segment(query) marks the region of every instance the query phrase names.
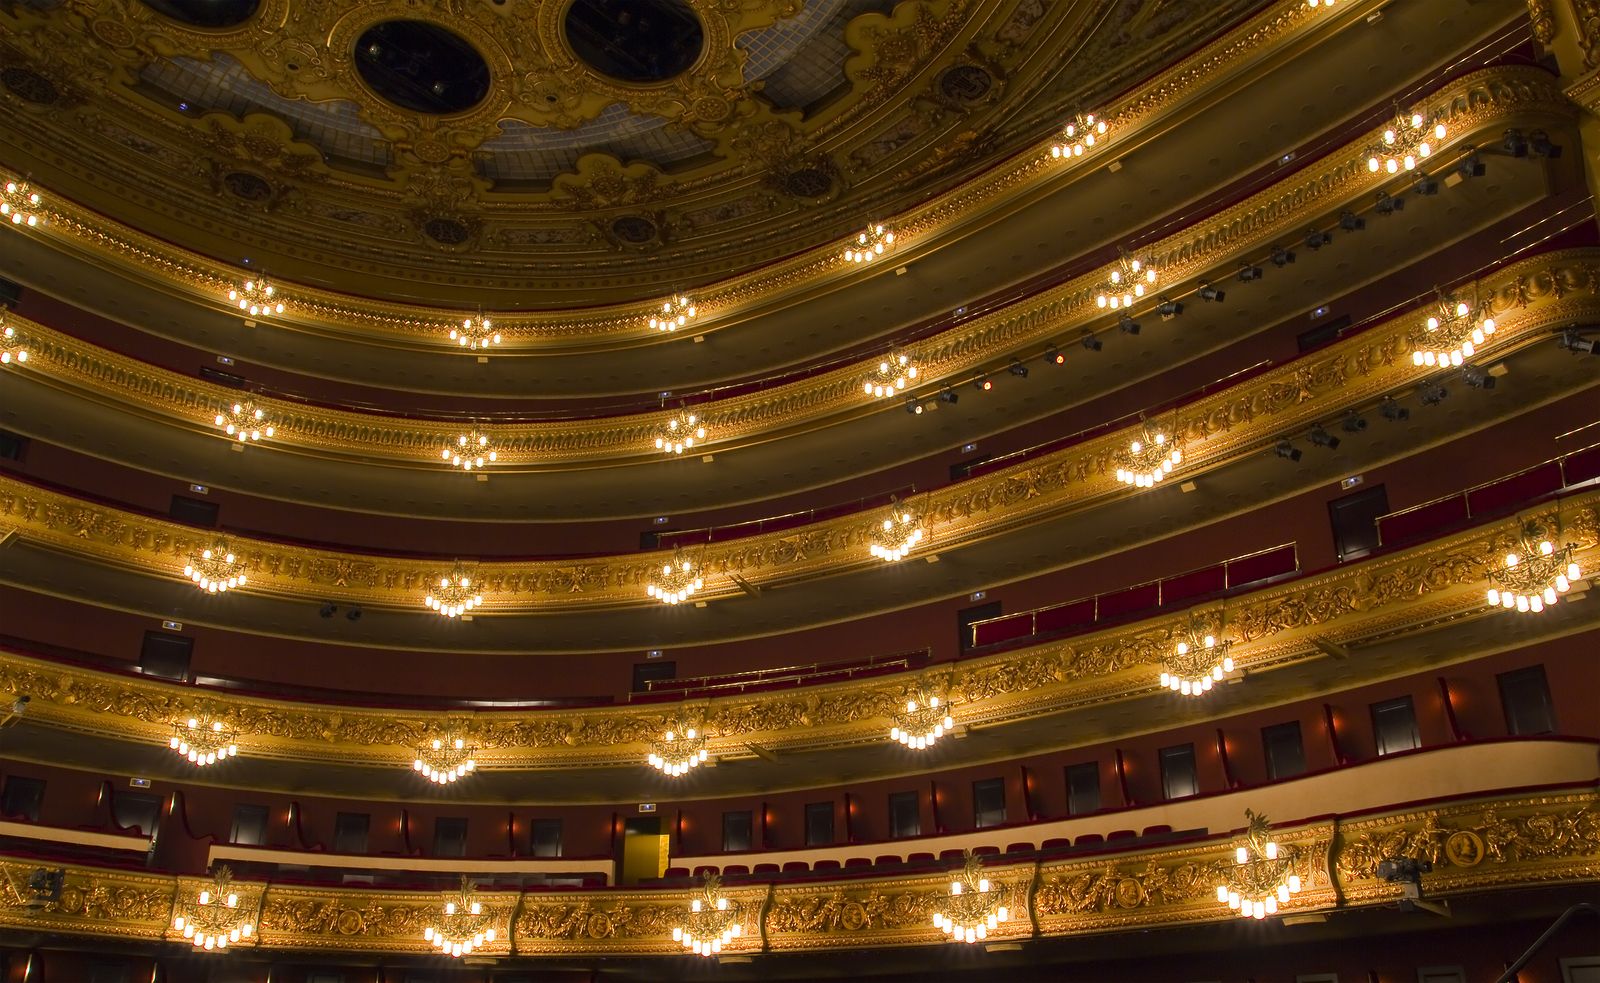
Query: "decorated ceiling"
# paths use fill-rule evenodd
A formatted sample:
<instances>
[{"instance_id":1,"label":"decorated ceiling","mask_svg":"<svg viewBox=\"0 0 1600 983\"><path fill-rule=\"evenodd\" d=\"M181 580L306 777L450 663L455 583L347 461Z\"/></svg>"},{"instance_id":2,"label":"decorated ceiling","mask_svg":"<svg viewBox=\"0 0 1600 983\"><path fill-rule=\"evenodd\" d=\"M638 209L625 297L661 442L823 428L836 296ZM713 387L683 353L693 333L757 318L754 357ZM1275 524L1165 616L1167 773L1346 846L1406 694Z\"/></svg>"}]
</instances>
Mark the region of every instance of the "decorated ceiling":
<instances>
[{"instance_id":1,"label":"decorated ceiling","mask_svg":"<svg viewBox=\"0 0 1600 983\"><path fill-rule=\"evenodd\" d=\"M617 300L719 278L846 235L870 218L891 215L1047 135L1072 109L1090 108L1220 33L1262 3L1245 0L582 0L559 4L520 0L0 0L0 100L15 123L0 135L0 164L20 173L49 171L58 190L107 215L217 257L307 282L378 294L496 278L530 306Z\"/></svg>"}]
</instances>

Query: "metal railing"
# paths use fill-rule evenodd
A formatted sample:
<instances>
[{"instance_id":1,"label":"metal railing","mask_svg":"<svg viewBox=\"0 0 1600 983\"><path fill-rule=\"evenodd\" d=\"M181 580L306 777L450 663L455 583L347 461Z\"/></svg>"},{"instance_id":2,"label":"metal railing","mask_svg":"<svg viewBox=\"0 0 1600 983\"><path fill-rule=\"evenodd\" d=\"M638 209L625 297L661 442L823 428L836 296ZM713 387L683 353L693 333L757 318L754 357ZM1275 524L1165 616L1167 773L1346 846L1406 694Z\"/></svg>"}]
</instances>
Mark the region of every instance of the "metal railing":
<instances>
[{"instance_id":1,"label":"metal railing","mask_svg":"<svg viewBox=\"0 0 1600 983\"><path fill-rule=\"evenodd\" d=\"M821 662L804 665L687 677L646 681L646 692L652 694L667 694L682 696L736 692L747 687L792 681L797 685L805 685L806 681L822 677L837 676L846 679L865 673L877 674L886 671L901 671L914 668L926 663L930 657L929 649L923 649L843 662Z\"/></svg>"}]
</instances>

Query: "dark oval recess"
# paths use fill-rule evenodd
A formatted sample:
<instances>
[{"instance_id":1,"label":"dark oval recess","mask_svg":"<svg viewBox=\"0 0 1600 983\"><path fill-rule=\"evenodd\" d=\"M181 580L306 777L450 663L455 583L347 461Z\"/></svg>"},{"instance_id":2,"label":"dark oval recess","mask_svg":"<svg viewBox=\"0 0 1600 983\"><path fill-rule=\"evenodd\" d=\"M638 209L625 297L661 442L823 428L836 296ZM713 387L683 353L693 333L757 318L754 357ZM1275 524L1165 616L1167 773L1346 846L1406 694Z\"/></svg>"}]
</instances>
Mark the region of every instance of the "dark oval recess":
<instances>
[{"instance_id":1,"label":"dark oval recess","mask_svg":"<svg viewBox=\"0 0 1600 983\"><path fill-rule=\"evenodd\" d=\"M259 5L259 0L143 0L146 6L171 19L194 26L208 28L232 27L246 21L254 15Z\"/></svg>"},{"instance_id":2,"label":"dark oval recess","mask_svg":"<svg viewBox=\"0 0 1600 983\"><path fill-rule=\"evenodd\" d=\"M574 0L565 17L564 27L568 43L577 56L603 75L623 82L646 83L666 81L688 70L700 56L704 43L704 30L692 9L680 0Z\"/></svg>"},{"instance_id":3,"label":"dark oval recess","mask_svg":"<svg viewBox=\"0 0 1600 983\"><path fill-rule=\"evenodd\" d=\"M470 236L470 231L465 224L457 220L445 217L435 217L427 220L423 226L424 234L434 241L444 245L459 245L465 243Z\"/></svg>"},{"instance_id":4,"label":"dark oval recess","mask_svg":"<svg viewBox=\"0 0 1600 983\"><path fill-rule=\"evenodd\" d=\"M260 176L245 171L230 171L222 177L222 184L229 193L242 200L256 203L268 201L273 195L272 185Z\"/></svg>"},{"instance_id":5,"label":"dark oval recess","mask_svg":"<svg viewBox=\"0 0 1600 983\"><path fill-rule=\"evenodd\" d=\"M50 79L32 70L15 67L8 67L0 71L0 83L20 98L28 102L40 105L52 105L60 99L60 92Z\"/></svg>"},{"instance_id":6,"label":"dark oval recess","mask_svg":"<svg viewBox=\"0 0 1600 983\"><path fill-rule=\"evenodd\" d=\"M479 104L489 92L489 68L480 54L463 38L437 25L420 21L396 20L373 25L358 38L354 51L355 66L366 84L381 97L404 109L432 115L448 115L463 112Z\"/></svg>"},{"instance_id":7,"label":"dark oval recess","mask_svg":"<svg viewBox=\"0 0 1600 983\"><path fill-rule=\"evenodd\" d=\"M634 245L642 245L650 242L656 238L658 233L656 225L650 220L642 216L628 215L616 218L612 223L611 228L613 235L622 242Z\"/></svg>"}]
</instances>

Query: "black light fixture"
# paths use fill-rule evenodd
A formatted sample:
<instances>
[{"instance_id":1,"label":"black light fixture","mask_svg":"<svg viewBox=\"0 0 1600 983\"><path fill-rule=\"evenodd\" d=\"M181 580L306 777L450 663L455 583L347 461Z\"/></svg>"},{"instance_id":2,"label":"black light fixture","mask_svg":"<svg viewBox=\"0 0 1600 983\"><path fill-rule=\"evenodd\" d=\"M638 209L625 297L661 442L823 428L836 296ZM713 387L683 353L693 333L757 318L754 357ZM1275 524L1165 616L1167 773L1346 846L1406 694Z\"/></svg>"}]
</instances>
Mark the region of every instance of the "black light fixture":
<instances>
[{"instance_id":1,"label":"black light fixture","mask_svg":"<svg viewBox=\"0 0 1600 983\"><path fill-rule=\"evenodd\" d=\"M1059 366L1065 364L1066 360L1065 356L1055 344L1050 344L1046 349L1044 353L1044 357L1047 363Z\"/></svg>"},{"instance_id":2,"label":"black light fixture","mask_svg":"<svg viewBox=\"0 0 1600 983\"><path fill-rule=\"evenodd\" d=\"M1332 243L1332 235L1330 231L1313 229L1307 231L1304 241L1304 245L1314 251Z\"/></svg>"},{"instance_id":3,"label":"black light fixture","mask_svg":"<svg viewBox=\"0 0 1600 983\"><path fill-rule=\"evenodd\" d=\"M1583 336L1578 331L1571 329L1566 329L1556 341L1559 347L1573 354L1579 354L1600 355L1600 344L1594 340Z\"/></svg>"},{"instance_id":4,"label":"black light fixture","mask_svg":"<svg viewBox=\"0 0 1600 983\"><path fill-rule=\"evenodd\" d=\"M318 610L319 616L325 619L332 618L339 608L331 602L324 602Z\"/></svg>"},{"instance_id":5,"label":"black light fixture","mask_svg":"<svg viewBox=\"0 0 1600 983\"><path fill-rule=\"evenodd\" d=\"M1163 294L1156 310L1162 320L1171 320L1181 315L1184 310L1184 305L1180 302L1174 301Z\"/></svg>"},{"instance_id":6,"label":"black light fixture","mask_svg":"<svg viewBox=\"0 0 1600 983\"><path fill-rule=\"evenodd\" d=\"M919 399L909 395L905 400L904 406L907 413L913 415L921 415L924 411L923 405Z\"/></svg>"},{"instance_id":7,"label":"black light fixture","mask_svg":"<svg viewBox=\"0 0 1600 983\"><path fill-rule=\"evenodd\" d=\"M349 608L346 612L346 619L353 622L360 621L363 616L363 610L358 604Z\"/></svg>"},{"instance_id":8,"label":"black light fixture","mask_svg":"<svg viewBox=\"0 0 1600 983\"><path fill-rule=\"evenodd\" d=\"M1455 173L1463 179L1470 179L1484 176L1486 172L1486 166L1476 151L1472 151L1456 166Z\"/></svg>"},{"instance_id":9,"label":"black light fixture","mask_svg":"<svg viewBox=\"0 0 1600 983\"><path fill-rule=\"evenodd\" d=\"M1462 373L1463 379L1470 388L1482 390L1492 390L1496 388L1497 382L1496 378L1484 369L1470 364L1463 366Z\"/></svg>"},{"instance_id":10,"label":"black light fixture","mask_svg":"<svg viewBox=\"0 0 1600 983\"><path fill-rule=\"evenodd\" d=\"M1132 336L1138 336L1141 330L1141 325L1124 312L1119 315L1118 328L1120 332Z\"/></svg>"},{"instance_id":11,"label":"black light fixture","mask_svg":"<svg viewBox=\"0 0 1600 983\"><path fill-rule=\"evenodd\" d=\"M1348 232L1360 231L1366 228L1366 220L1352 211L1346 210L1341 212L1339 219L1340 228Z\"/></svg>"},{"instance_id":12,"label":"black light fixture","mask_svg":"<svg viewBox=\"0 0 1600 983\"><path fill-rule=\"evenodd\" d=\"M1399 211L1404 211L1405 199L1393 197L1386 192L1379 191L1376 197L1376 212L1380 215L1387 216Z\"/></svg>"},{"instance_id":13,"label":"black light fixture","mask_svg":"<svg viewBox=\"0 0 1600 983\"><path fill-rule=\"evenodd\" d=\"M1368 422L1365 417L1355 410L1351 410L1342 421L1341 428L1347 433L1359 433L1367 430Z\"/></svg>"},{"instance_id":14,"label":"black light fixture","mask_svg":"<svg viewBox=\"0 0 1600 983\"><path fill-rule=\"evenodd\" d=\"M1426 406L1435 406L1443 402L1449 395L1449 389L1442 384L1423 385L1419 390L1419 401Z\"/></svg>"},{"instance_id":15,"label":"black light fixture","mask_svg":"<svg viewBox=\"0 0 1600 983\"><path fill-rule=\"evenodd\" d=\"M1275 447L1274 452L1278 458L1296 462L1300 461L1302 455L1302 451L1294 446L1289 440L1285 439L1279 441Z\"/></svg>"},{"instance_id":16,"label":"black light fixture","mask_svg":"<svg viewBox=\"0 0 1600 983\"><path fill-rule=\"evenodd\" d=\"M1337 450L1342 440L1329 432L1319 424L1312 428L1308 435L1309 441L1315 446L1324 447L1330 450Z\"/></svg>"},{"instance_id":17,"label":"black light fixture","mask_svg":"<svg viewBox=\"0 0 1600 983\"><path fill-rule=\"evenodd\" d=\"M1439 190L1439 182L1426 172L1419 169L1413 175L1413 187L1418 196L1432 196L1437 194Z\"/></svg>"},{"instance_id":18,"label":"black light fixture","mask_svg":"<svg viewBox=\"0 0 1600 983\"><path fill-rule=\"evenodd\" d=\"M1247 263L1242 263L1238 273L1238 280L1241 282L1250 282L1260 280L1263 275L1263 271L1260 266Z\"/></svg>"},{"instance_id":19,"label":"black light fixture","mask_svg":"<svg viewBox=\"0 0 1600 983\"><path fill-rule=\"evenodd\" d=\"M1558 159L1563 151L1561 146L1553 144L1546 130L1539 129L1531 132L1528 137L1529 149L1533 156L1548 159Z\"/></svg>"},{"instance_id":20,"label":"black light fixture","mask_svg":"<svg viewBox=\"0 0 1600 983\"><path fill-rule=\"evenodd\" d=\"M1381 416L1388 422L1397 423L1409 420L1410 414L1409 409L1401 405L1392 397L1384 397L1380 404L1379 411Z\"/></svg>"},{"instance_id":21,"label":"black light fixture","mask_svg":"<svg viewBox=\"0 0 1600 983\"><path fill-rule=\"evenodd\" d=\"M1204 302L1223 302L1225 299L1225 292L1206 281L1200 281L1199 286L1198 295Z\"/></svg>"},{"instance_id":22,"label":"black light fixture","mask_svg":"<svg viewBox=\"0 0 1600 983\"><path fill-rule=\"evenodd\" d=\"M950 387L946 385L940 392L937 397L939 401L947 404L954 405L958 403L959 399L959 394Z\"/></svg>"},{"instance_id":23,"label":"black light fixture","mask_svg":"<svg viewBox=\"0 0 1600 983\"><path fill-rule=\"evenodd\" d=\"M1291 250L1281 246L1274 246L1271 256L1271 261L1276 267L1281 268L1296 261L1296 254Z\"/></svg>"},{"instance_id":24,"label":"black light fixture","mask_svg":"<svg viewBox=\"0 0 1600 983\"><path fill-rule=\"evenodd\" d=\"M1515 158L1524 158L1528 156L1529 148L1528 140L1521 130L1516 128L1511 128L1504 131L1501 148L1504 152Z\"/></svg>"},{"instance_id":25,"label":"black light fixture","mask_svg":"<svg viewBox=\"0 0 1600 983\"><path fill-rule=\"evenodd\" d=\"M1017 358L1012 358L1007 369L1009 373L1020 378L1027 378L1029 371L1028 367Z\"/></svg>"},{"instance_id":26,"label":"black light fixture","mask_svg":"<svg viewBox=\"0 0 1600 983\"><path fill-rule=\"evenodd\" d=\"M993 383L986 374L981 373L973 379L973 387L985 393L993 389Z\"/></svg>"},{"instance_id":27,"label":"black light fixture","mask_svg":"<svg viewBox=\"0 0 1600 983\"><path fill-rule=\"evenodd\" d=\"M1098 337L1087 331L1085 331L1080 343L1087 350L1095 352L1102 350L1103 344Z\"/></svg>"}]
</instances>

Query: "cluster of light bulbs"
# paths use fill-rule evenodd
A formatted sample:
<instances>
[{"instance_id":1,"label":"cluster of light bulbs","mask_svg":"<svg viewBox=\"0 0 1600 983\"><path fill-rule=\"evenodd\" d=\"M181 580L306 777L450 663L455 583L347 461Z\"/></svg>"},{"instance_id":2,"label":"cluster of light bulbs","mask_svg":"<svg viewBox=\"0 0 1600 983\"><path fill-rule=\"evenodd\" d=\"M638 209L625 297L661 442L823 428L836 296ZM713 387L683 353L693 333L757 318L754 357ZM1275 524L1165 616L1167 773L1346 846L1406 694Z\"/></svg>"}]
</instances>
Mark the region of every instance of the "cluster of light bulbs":
<instances>
[{"instance_id":1,"label":"cluster of light bulbs","mask_svg":"<svg viewBox=\"0 0 1600 983\"><path fill-rule=\"evenodd\" d=\"M212 951L225 949L230 945L252 937L255 930L253 921L237 912L239 899L237 894L229 889L229 873L225 867L216 876L214 888L202 888L198 895L198 906L174 916L173 929L180 932L197 950Z\"/></svg>"},{"instance_id":2,"label":"cluster of light bulbs","mask_svg":"<svg viewBox=\"0 0 1600 983\"><path fill-rule=\"evenodd\" d=\"M671 455L680 455L686 449L692 448L697 442L705 439L707 431L704 425L695 413L684 410L667 418L660 426L655 441L655 448Z\"/></svg>"},{"instance_id":3,"label":"cluster of light bulbs","mask_svg":"<svg viewBox=\"0 0 1600 983\"><path fill-rule=\"evenodd\" d=\"M411 769L435 784L451 784L476 770L475 748L469 748L463 738L456 737L452 739L433 738L427 748L419 748Z\"/></svg>"},{"instance_id":4,"label":"cluster of light bulbs","mask_svg":"<svg viewBox=\"0 0 1600 983\"><path fill-rule=\"evenodd\" d=\"M4 187L4 194L0 196L0 217L7 219L13 224L29 227L36 227L43 223L43 216L38 210L42 200L40 195L32 190L28 182L7 181Z\"/></svg>"},{"instance_id":5,"label":"cluster of light bulbs","mask_svg":"<svg viewBox=\"0 0 1600 983\"><path fill-rule=\"evenodd\" d=\"M260 408L236 402L214 416L214 424L241 442L259 441L262 436L272 437L275 433L275 426L265 422L265 412Z\"/></svg>"},{"instance_id":6,"label":"cluster of light bulbs","mask_svg":"<svg viewBox=\"0 0 1600 983\"><path fill-rule=\"evenodd\" d=\"M425 606L448 618L458 618L482 604L482 595L474 591L472 577L460 569L440 578L437 589L425 595Z\"/></svg>"},{"instance_id":7,"label":"cluster of light bulbs","mask_svg":"<svg viewBox=\"0 0 1600 983\"><path fill-rule=\"evenodd\" d=\"M1219 682L1234 670L1234 661L1228 653L1232 643L1228 641L1219 642L1213 634L1205 634L1197 646L1186 639L1176 644L1176 657L1160 675L1160 685L1182 695L1198 696L1211 690L1215 682Z\"/></svg>"},{"instance_id":8,"label":"cluster of light bulbs","mask_svg":"<svg viewBox=\"0 0 1600 983\"><path fill-rule=\"evenodd\" d=\"M673 940L682 944L685 949L701 956L713 956L719 954L726 945L743 935L742 925L732 916L729 899L722 897L711 899L694 898L690 903L690 927L674 926L672 932ZM719 917L706 918L712 912L717 912Z\"/></svg>"},{"instance_id":9,"label":"cluster of light bulbs","mask_svg":"<svg viewBox=\"0 0 1600 983\"><path fill-rule=\"evenodd\" d=\"M449 337L461 347L474 351L501 344L501 334L493 330L493 324L491 318L481 315L463 318L461 328L451 328Z\"/></svg>"},{"instance_id":10,"label":"cluster of light bulbs","mask_svg":"<svg viewBox=\"0 0 1600 983\"><path fill-rule=\"evenodd\" d=\"M1149 488L1161 481L1183 460L1181 450L1174 444L1168 449L1168 439L1164 433L1146 431L1141 439L1131 440L1127 451L1121 455L1122 460L1116 472L1117 481L1140 488Z\"/></svg>"},{"instance_id":11,"label":"cluster of light bulbs","mask_svg":"<svg viewBox=\"0 0 1600 983\"><path fill-rule=\"evenodd\" d=\"M1558 550L1550 540L1540 540L1527 558L1516 552L1507 552L1502 570L1491 571L1491 578L1501 586L1487 588L1488 604L1523 613L1538 613L1557 603L1561 594L1565 594L1580 577L1579 565L1571 558L1575 550L1569 545Z\"/></svg>"},{"instance_id":12,"label":"cluster of light bulbs","mask_svg":"<svg viewBox=\"0 0 1600 983\"><path fill-rule=\"evenodd\" d=\"M893 508L889 517L884 518L873 530L872 541L869 551L871 555L887 562L896 562L906 557L925 537L925 529L911 512Z\"/></svg>"},{"instance_id":13,"label":"cluster of light bulbs","mask_svg":"<svg viewBox=\"0 0 1600 983\"><path fill-rule=\"evenodd\" d=\"M1145 295L1147 285L1154 285L1158 278L1156 269L1153 265L1123 253L1109 274L1107 286L1102 288L1096 297L1097 308L1115 310L1128 308Z\"/></svg>"},{"instance_id":14,"label":"cluster of light bulbs","mask_svg":"<svg viewBox=\"0 0 1600 983\"><path fill-rule=\"evenodd\" d=\"M953 913L935 912L932 918L933 924L954 941L970 944L985 940L990 932L1010 920L1010 912L1007 906L1000 902L1000 891L985 877L981 876L978 860L969 854L962 876L950 882L950 897L947 905Z\"/></svg>"},{"instance_id":15,"label":"cluster of light bulbs","mask_svg":"<svg viewBox=\"0 0 1600 983\"><path fill-rule=\"evenodd\" d=\"M238 751L233 734L227 732L221 721L214 721L208 726L203 726L198 718L191 717L183 724L174 724L174 733L169 740L169 748L196 766L205 767L237 755Z\"/></svg>"},{"instance_id":16,"label":"cluster of light bulbs","mask_svg":"<svg viewBox=\"0 0 1600 983\"><path fill-rule=\"evenodd\" d=\"M682 603L703 587L703 579L695 570L694 562L684 555L680 548L674 550L674 558L662 565L659 578L653 575L647 586L647 595L665 604L674 605Z\"/></svg>"},{"instance_id":17,"label":"cluster of light bulbs","mask_svg":"<svg viewBox=\"0 0 1600 983\"><path fill-rule=\"evenodd\" d=\"M672 332L684 326L697 316L697 307L688 295L674 295L662 304L661 313L651 316L648 326L659 332Z\"/></svg>"},{"instance_id":18,"label":"cluster of light bulbs","mask_svg":"<svg viewBox=\"0 0 1600 983\"><path fill-rule=\"evenodd\" d=\"M425 927L424 940L430 943L443 954L456 958L468 955L485 944L494 942L498 934L495 928L482 926L482 908L480 902L467 896L467 889L463 887L462 900L448 900L444 907L444 928ZM450 921L453 917L474 920L469 930L453 930Z\"/></svg>"},{"instance_id":19,"label":"cluster of light bulbs","mask_svg":"<svg viewBox=\"0 0 1600 983\"><path fill-rule=\"evenodd\" d=\"M1467 302L1460 300L1451 303L1449 299L1441 297L1438 312L1428 317L1425 323L1425 332L1414 339L1413 364L1418 367L1461 367L1496 330L1496 321L1491 317L1481 317Z\"/></svg>"},{"instance_id":20,"label":"cluster of light bulbs","mask_svg":"<svg viewBox=\"0 0 1600 983\"><path fill-rule=\"evenodd\" d=\"M709 753L704 740L695 727L687 727L680 736L675 730L668 730L646 759L650 765L669 777L680 777L707 761Z\"/></svg>"},{"instance_id":21,"label":"cluster of light bulbs","mask_svg":"<svg viewBox=\"0 0 1600 983\"><path fill-rule=\"evenodd\" d=\"M908 699L904 713L895 713L889 737L909 749L922 750L933 746L940 738L953 729L953 719L948 708L938 696L930 696L920 703L915 699Z\"/></svg>"},{"instance_id":22,"label":"cluster of light bulbs","mask_svg":"<svg viewBox=\"0 0 1600 983\"><path fill-rule=\"evenodd\" d=\"M1274 889L1253 895L1242 892L1237 885L1219 884L1216 889L1217 900L1227 905L1242 917L1260 920L1277 913L1280 907L1288 903L1292 895L1299 893L1302 888L1300 876L1291 873L1279 881ZM1235 871L1245 869L1264 860L1275 864L1279 856L1277 844L1269 839L1265 844L1262 857L1255 856L1253 848L1242 845L1236 848Z\"/></svg>"},{"instance_id":23,"label":"cluster of light bulbs","mask_svg":"<svg viewBox=\"0 0 1600 983\"><path fill-rule=\"evenodd\" d=\"M1432 141L1443 140L1448 132L1444 122L1431 121L1421 113L1414 112L1408 116L1401 113L1383 132L1380 146L1373 150L1367 162L1370 173L1382 172L1390 174L1414 170L1420 161L1432 155L1435 145Z\"/></svg>"},{"instance_id":24,"label":"cluster of light bulbs","mask_svg":"<svg viewBox=\"0 0 1600 983\"><path fill-rule=\"evenodd\" d=\"M881 224L871 224L855 238L843 252L843 258L848 262L858 264L867 263L872 261L885 253L887 247L892 245L896 238L895 233Z\"/></svg>"},{"instance_id":25,"label":"cluster of light bulbs","mask_svg":"<svg viewBox=\"0 0 1600 983\"><path fill-rule=\"evenodd\" d=\"M205 548L198 557L193 557L184 569L184 574L201 589L209 593L220 593L247 583L246 575L233 569L237 559L235 554L223 547Z\"/></svg>"},{"instance_id":26,"label":"cluster of light bulbs","mask_svg":"<svg viewBox=\"0 0 1600 983\"><path fill-rule=\"evenodd\" d=\"M892 396L904 390L908 384L918 378L919 368L907 353L895 353L881 360L874 369L870 371L863 384L864 394L880 398Z\"/></svg>"},{"instance_id":27,"label":"cluster of light bulbs","mask_svg":"<svg viewBox=\"0 0 1600 983\"><path fill-rule=\"evenodd\" d=\"M489 437L485 434L474 430L466 434L459 434L453 444L442 449L441 458L452 466L469 472L475 469L482 469L486 463L497 461L498 452L490 446Z\"/></svg>"},{"instance_id":28,"label":"cluster of light bulbs","mask_svg":"<svg viewBox=\"0 0 1600 983\"><path fill-rule=\"evenodd\" d=\"M1051 149L1052 157L1058 159L1080 157L1095 146L1097 142L1107 134L1109 124L1092 114L1084 114L1076 117L1063 128L1061 139Z\"/></svg>"},{"instance_id":29,"label":"cluster of light bulbs","mask_svg":"<svg viewBox=\"0 0 1600 983\"><path fill-rule=\"evenodd\" d=\"M10 364L14 361L19 364L27 362L29 356L29 352L22 342L14 327L6 325L0 333L4 341L0 345L0 364Z\"/></svg>"},{"instance_id":30,"label":"cluster of light bulbs","mask_svg":"<svg viewBox=\"0 0 1600 983\"><path fill-rule=\"evenodd\" d=\"M264 279L252 279L246 281L241 288L233 288L228 291L228 300L234 303L238 309L247 313L252 317L284 313L285 304L274 286Z\"/></svg>"}]
</instances>

